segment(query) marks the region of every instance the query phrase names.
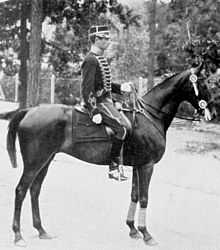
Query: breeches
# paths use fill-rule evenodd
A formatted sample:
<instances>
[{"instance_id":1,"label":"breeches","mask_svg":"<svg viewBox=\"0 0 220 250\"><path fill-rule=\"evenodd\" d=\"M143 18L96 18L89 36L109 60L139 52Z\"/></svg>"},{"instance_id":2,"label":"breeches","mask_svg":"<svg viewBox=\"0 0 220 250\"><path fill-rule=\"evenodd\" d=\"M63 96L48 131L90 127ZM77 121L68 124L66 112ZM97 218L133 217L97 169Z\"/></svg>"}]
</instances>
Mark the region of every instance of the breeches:
<instances>
[{"instance_id":1,"label":"breeches","mask_svg":"<svg viewBox=\"0 0 220 250\"><path fill-rule=\"evenodd\" d=\"M101 103L97 104L97 107L102 115L103 120L103 124L107 125L108 126L113 130L117 139L122 140L125 138L127 130L130 130L131 128L131 124L127 117L122 113L121 113L114 107L113 103L108 103L110 102L106 103Z\"/></svg>"}]
</instances>

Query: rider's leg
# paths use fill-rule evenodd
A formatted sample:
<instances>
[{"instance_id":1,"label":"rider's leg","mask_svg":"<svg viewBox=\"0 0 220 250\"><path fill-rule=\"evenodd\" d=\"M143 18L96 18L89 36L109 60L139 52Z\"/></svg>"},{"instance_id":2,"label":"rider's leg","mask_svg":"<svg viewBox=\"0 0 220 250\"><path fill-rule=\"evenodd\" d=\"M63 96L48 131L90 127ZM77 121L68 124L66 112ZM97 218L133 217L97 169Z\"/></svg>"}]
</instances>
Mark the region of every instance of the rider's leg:
<instances>
[{"instance_id":1,"label":"rider's leg","mask_svg":"<svg viewBox=\"0 0 220 250\"><path fill-rule=\"evenodd\" d=\"M109 168L110 172L111 170L115 170L121 163L121 152L123 144L123 140L122 140L115 138L113 140L111 152L111 163Z\"/></svg>"},{"instance_id":2,"label":"rider's leg","mask_svg":"<svg viewBox=\"0 0 220 250\"><path fill-rule=\"evenodd\" d=\"M115 135L114 136L112 144L111 157L111 162L109 168L109 177L112 178L117 179L113 176L120 174L119 179L128 179L123 174L119 172L119 165L121 165L122 157L121 157L123 142L126 136L127 131L130 125L128 120L122 118L124 118L118 110L110 103L101 103L99 107L103 117L103 124L107 125L108 126L113 130ZM114 171L115 173L112 172Z\"/></svg>"},{"instance_id":3,"label":"rider's leg","mask_svg":"<svg viewBox=\"0 0 220 250\"><path fill-rule=\"evenodd\" d=\"M122 150L123 146L123 140L125 139L126 135L126 129L120 125L117 130L117 133L113 139L111 153L111 162L109 166L109 178L119 179L122 180L126 180L127 178L124 174L120 169L120 165L123 165L122 158L123 160L123 154Z\"/></svg>"},{"instance_id":4,"label":"rider's leg","mask_svg":"<svg viewBox=\"0 0 220 250\"><path fill-rule=\"evenodd\" d=\"M112 141L112 145L111 154L110 156L111 160L109 167L109 178L124 180L128 178L126 177L125 177L123 173L120 173L119 168L120 165L122 165L122 152L123 142L125 138L126 134L126 128L119 123L119 120L115 119L113 119L104 115L103 116L103 123L110 127L114 132L115 133L114 137Z\"/></svg>"},{"instance_id":5,"label":"rider's leg","mask_svg":"<svg viewBox=\"0 0 220 250\"><path fill-rule=\"evenodd\" d=\"M124 174L122 170L122 154L123 154L122 150L123 144L123 140L122 140L115 138L114 139L112 144L111 157L111 162L109 166L109 178L118 180L123 181L128 179Z\"/></svg>"}]
</instances>

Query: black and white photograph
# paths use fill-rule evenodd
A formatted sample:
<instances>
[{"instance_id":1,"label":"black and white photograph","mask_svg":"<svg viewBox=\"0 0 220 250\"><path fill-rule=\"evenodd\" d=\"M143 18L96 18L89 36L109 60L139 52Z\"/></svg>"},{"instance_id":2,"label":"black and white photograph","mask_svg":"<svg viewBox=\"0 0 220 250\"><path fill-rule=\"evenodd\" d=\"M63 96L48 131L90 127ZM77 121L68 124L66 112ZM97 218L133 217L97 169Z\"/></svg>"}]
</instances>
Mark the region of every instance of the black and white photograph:
<instances>
[{"instance_id":1,"label":"black and white photograph","mask_svg":"<svg viewBox=\"0 0 220 250\"><path fill-rule=\"evenodd\" d=\"M220 0L214 0L0 0L0 211L0 250L24 249L33 250L220 250L220 245L220 13Z\"/></svg>"}]
</instances>

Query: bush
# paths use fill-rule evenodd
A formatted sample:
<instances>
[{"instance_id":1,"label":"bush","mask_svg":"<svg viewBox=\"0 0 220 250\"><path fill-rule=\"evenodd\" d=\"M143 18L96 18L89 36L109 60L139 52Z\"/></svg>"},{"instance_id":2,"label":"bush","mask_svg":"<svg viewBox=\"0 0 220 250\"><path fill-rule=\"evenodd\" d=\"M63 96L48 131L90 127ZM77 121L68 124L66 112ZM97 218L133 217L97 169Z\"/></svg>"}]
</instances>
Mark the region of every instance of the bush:
<instances>
[{"instance_id":1,"label":"bush","mask_svg":"<svg viewBox=\"0 0 220 250\"><path fill-rule=\"evenodd\" d=\"M58 102L69 105L74 105L78 103L79 103L80 97L80 83L81 79L79 78L71 79L57 78L55 91L57 99L60 101Z\"/></svg>"},{"instance_id":2,"label":"bush","mask_svg":"<svg viewBox=\"0 0 220 250\"><path fill-rule=\"evenodd\" d=\"M80 96L80 84L81 80L80 77L72 79L68 78L57 78L55 84L55 103L61 103L69 105L73 105L79 102ZM40 84L39 89L39 94L40 98L39 103L49 103L51 102L50 98L51 94L51 72L43 71L41 74ZM9 101L14 102L15 100L15 77L4 75L3 80L2 78L1 84L6 100Z\"/></svg>"},{"instance_id":3,"label":"bush","mask_svg":"<svg viewBox=\"0 0 220 250\"><path fill-rule=\"evenodd\" d=\"M15 100L15 77L4 75L3 79L1 81L2 90L3 90L6 100L9 101L14 102Z\"/></svg>"}]
</instances>

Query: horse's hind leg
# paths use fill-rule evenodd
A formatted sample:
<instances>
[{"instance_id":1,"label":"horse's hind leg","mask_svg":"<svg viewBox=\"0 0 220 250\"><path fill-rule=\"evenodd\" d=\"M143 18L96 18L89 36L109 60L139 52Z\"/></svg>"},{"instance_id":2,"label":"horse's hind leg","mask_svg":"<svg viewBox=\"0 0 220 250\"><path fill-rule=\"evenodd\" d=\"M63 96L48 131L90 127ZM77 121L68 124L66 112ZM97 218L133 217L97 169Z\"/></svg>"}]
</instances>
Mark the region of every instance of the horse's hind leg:
<instances>
[{"instance_id":1,"label":"horse's hind leg","mask_svg":"<svg viewBox=\"0 0 220 250\"><path fill-rule=\"evenodd\" d=\"M130 229L130 233L129 234L131 238L133 238L137 239L141 237L138 231L135 227L134 222L136 210L137 205L139 198L138 178L138 176L137 170L135 167L133 168L132 183L131 200L128 212L127 217L126 223Z\"/></svg>"},{"instance_id":2,"label":"horse's hind leg","mask_svg":"<svg viewBox=\"0 0 220 250\"><path fill-rule=\"evenodd\" d=\"M42 239L51 239L52 237L47 234L47 233L42 226L41 222L39 206L39 197L41 189L42 184L46 175L48 171L49 165L52 159L50 159L48 163L42 168L36 177L31 185L30 189L31 201L32 210L33 226L37 229L39 233L39 237Z\"/></svg>"},{"instance_id":3,"label":"horse's hind leg","mask_svg":"<svg viewBox=\"0 0 220 250\"><path fill-rule=\"evenodd\" d=\"M28 189L30 185L34 179L37 174L37 172L36 170L32 170L27 172L25 170L16 188L15 195L15 205L14 212L13 225L12 227L15 234L15 236L14 243L19 246L23 246L26 244L25 243L22 237L20 229L20 220L22 204L25 197Z\"/></svg>"},{"instance_id":4,"label":"horse's hind leg","mask_svg":"<svg viewBox=\"0 0 220 250\"><path fill-rule=\"evenodd\" d=\"M13 230L15 234L15 239L14 241L16 245L23 245L24 242L20 230L20 220L22 204L25 197L27 191L32 185L35 179L42 170L43 168L47 166L51 160L54 153L51 153L52 149L47 148L42 145L39 145L36 140L32 140L31 142L23 140L20 140L21 150L23 160L24 164L24 169L23 174L17 187L16 190L15 204L13 224ZM31 192L34 192L33 187ZM40 149L41 146L41 151Z\"/></svg>"}]
</instances>

